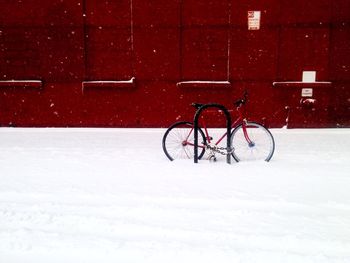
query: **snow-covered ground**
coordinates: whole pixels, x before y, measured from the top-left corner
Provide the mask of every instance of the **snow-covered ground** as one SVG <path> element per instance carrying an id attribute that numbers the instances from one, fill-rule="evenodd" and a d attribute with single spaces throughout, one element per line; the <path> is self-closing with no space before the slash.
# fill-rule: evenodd
<path id="1" fill-rule="evenodd" d="M 0 262 L 6 263 L 15 262 L 75 262 L 150 262 L 154 263 L 185 262 L 284 262 L 350 262 L 350 129 L 300 130 L 272 129 L 276 142 L 276 152 L 271 162 L 255 162 L 226 164 L 223 159 L 213 164 L 203 160 L 196 164 L 191 160 L 170 162 L 162 152 L 161 140 L 164 129 L 36 129 L 0 128 Z"/>

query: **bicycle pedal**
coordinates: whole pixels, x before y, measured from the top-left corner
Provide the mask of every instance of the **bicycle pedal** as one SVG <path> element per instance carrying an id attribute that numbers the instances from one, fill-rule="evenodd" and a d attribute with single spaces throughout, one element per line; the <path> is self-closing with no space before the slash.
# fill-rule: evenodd
<path id="1" fill-rule="evenodd" d="M 214 156 L 210 156 L 209 159 L 210 162 L 216 162 L 217 160 L 217 158 L 213 155 Z"/>

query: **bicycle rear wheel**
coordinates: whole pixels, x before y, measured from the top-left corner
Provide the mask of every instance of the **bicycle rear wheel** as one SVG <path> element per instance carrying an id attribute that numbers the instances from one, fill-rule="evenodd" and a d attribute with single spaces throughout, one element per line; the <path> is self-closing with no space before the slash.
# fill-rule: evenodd
<path id="1" fill-rule="evenodd" d="M 190 159 L 194 157 L 194 127 L 193 123 L 189 122 L 181 121 L 174 124 L 168 128 L 163 137 L 162 142 L 162 147 L 165 154 L 171 161 L 178 159 Z M 204 144 L 205 146 L 205 137 L 203 131 L 199 128 L 198 137 L 198 158 L 200 159 L 204 155 L 205 149 Z"/>
<path id="2" fill-rule="evenodd" d="M 270 131 L 262 125 L 257 123 L 251 122 L 246 123 L 246 129 L 247 135 L 249 139 L 246 138 L 242 124 L 236 127 L 233 131 L 231 135 L 231 146 L 235 150 L 231 153 L 233 157 L 237 162 L 242 161 L 259 160 L 270 161 L 274 153 L 275 148 L 275 144 L 274 139 Z"/>

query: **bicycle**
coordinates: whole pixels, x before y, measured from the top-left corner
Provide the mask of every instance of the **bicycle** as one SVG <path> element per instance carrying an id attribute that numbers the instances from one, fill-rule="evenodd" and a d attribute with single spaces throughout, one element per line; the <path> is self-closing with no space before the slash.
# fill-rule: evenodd
<path id="1" fill-rule="evenodd" d="M 209 135 L 209 131 L 204 121 L 201 124 L 201 126 L 198 130 L 198 159 L 202 158 L 207 150 L 208 152 L 208 159 L 216 162 L 216 153 L 224 155 L 231 154 L 236 162 L 255 160 L 259 160 L 270 161 L 275 151 L 275 142 L 273 136 L 269 130 L 260 123 L 248 121 L 244 115 L 242 108 L 247 103 L 247 92 L 245 92 L 243 98 L 234 102 L 238 116 L 231 126 L 231 134 L 224 133 L 216 142 L 213 142 L 213 137 Z M 194 157 L 194 123 L 186 121 L 180 121 L 171 125 L 166 131 L 162 140 L 162 147 L 164 152 L 168 159 L 172 161 L 176 159 L 189 159 Z M 226 136 L 230 136 L 231 150 L 229 151 L 224 147 L 218 146 Z M 198 110 L 204 104 L 195 103 L 190 104 Z"/>

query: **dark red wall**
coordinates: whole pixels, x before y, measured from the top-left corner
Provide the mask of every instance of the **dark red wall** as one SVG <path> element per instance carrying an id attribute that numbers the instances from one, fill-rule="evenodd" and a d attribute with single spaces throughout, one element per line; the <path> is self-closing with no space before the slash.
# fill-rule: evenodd
<path id="1" fill-rule="evenodd" d="M 288 127 L 350 127 L 350 1 L 346 0 L 189 0 L 112 0 L 108 1 L 78 0 L 53 0 L 49 1 L 29 0 L 10 1 L 0 0 L 0 126 L 80 126 L 123 127 L 164 127 L 178 119 L 193 119 L 194 110 L 188 105 L 193 101 L 205 103 L 214 102 L 230 106 L 247 88 L 250 100 L 247 109 L 250 117 L 273 127 L 285 126 L 288 116 Z M 250 10 L 261 11 L 261 21 L 260 30 L 248 30 L 248 14 Z M 316 83 L 300 83 L 303 71 L 317 71 Z M 313 88 L 312 103 L 306 103 L 301 96 L 302 88 Z M 207 81 L 195 85 L 184 81 Z M 223 85 L 208 81 L 226 81 Z M 102 83 L 92 81 L 112 81 Z"/>

